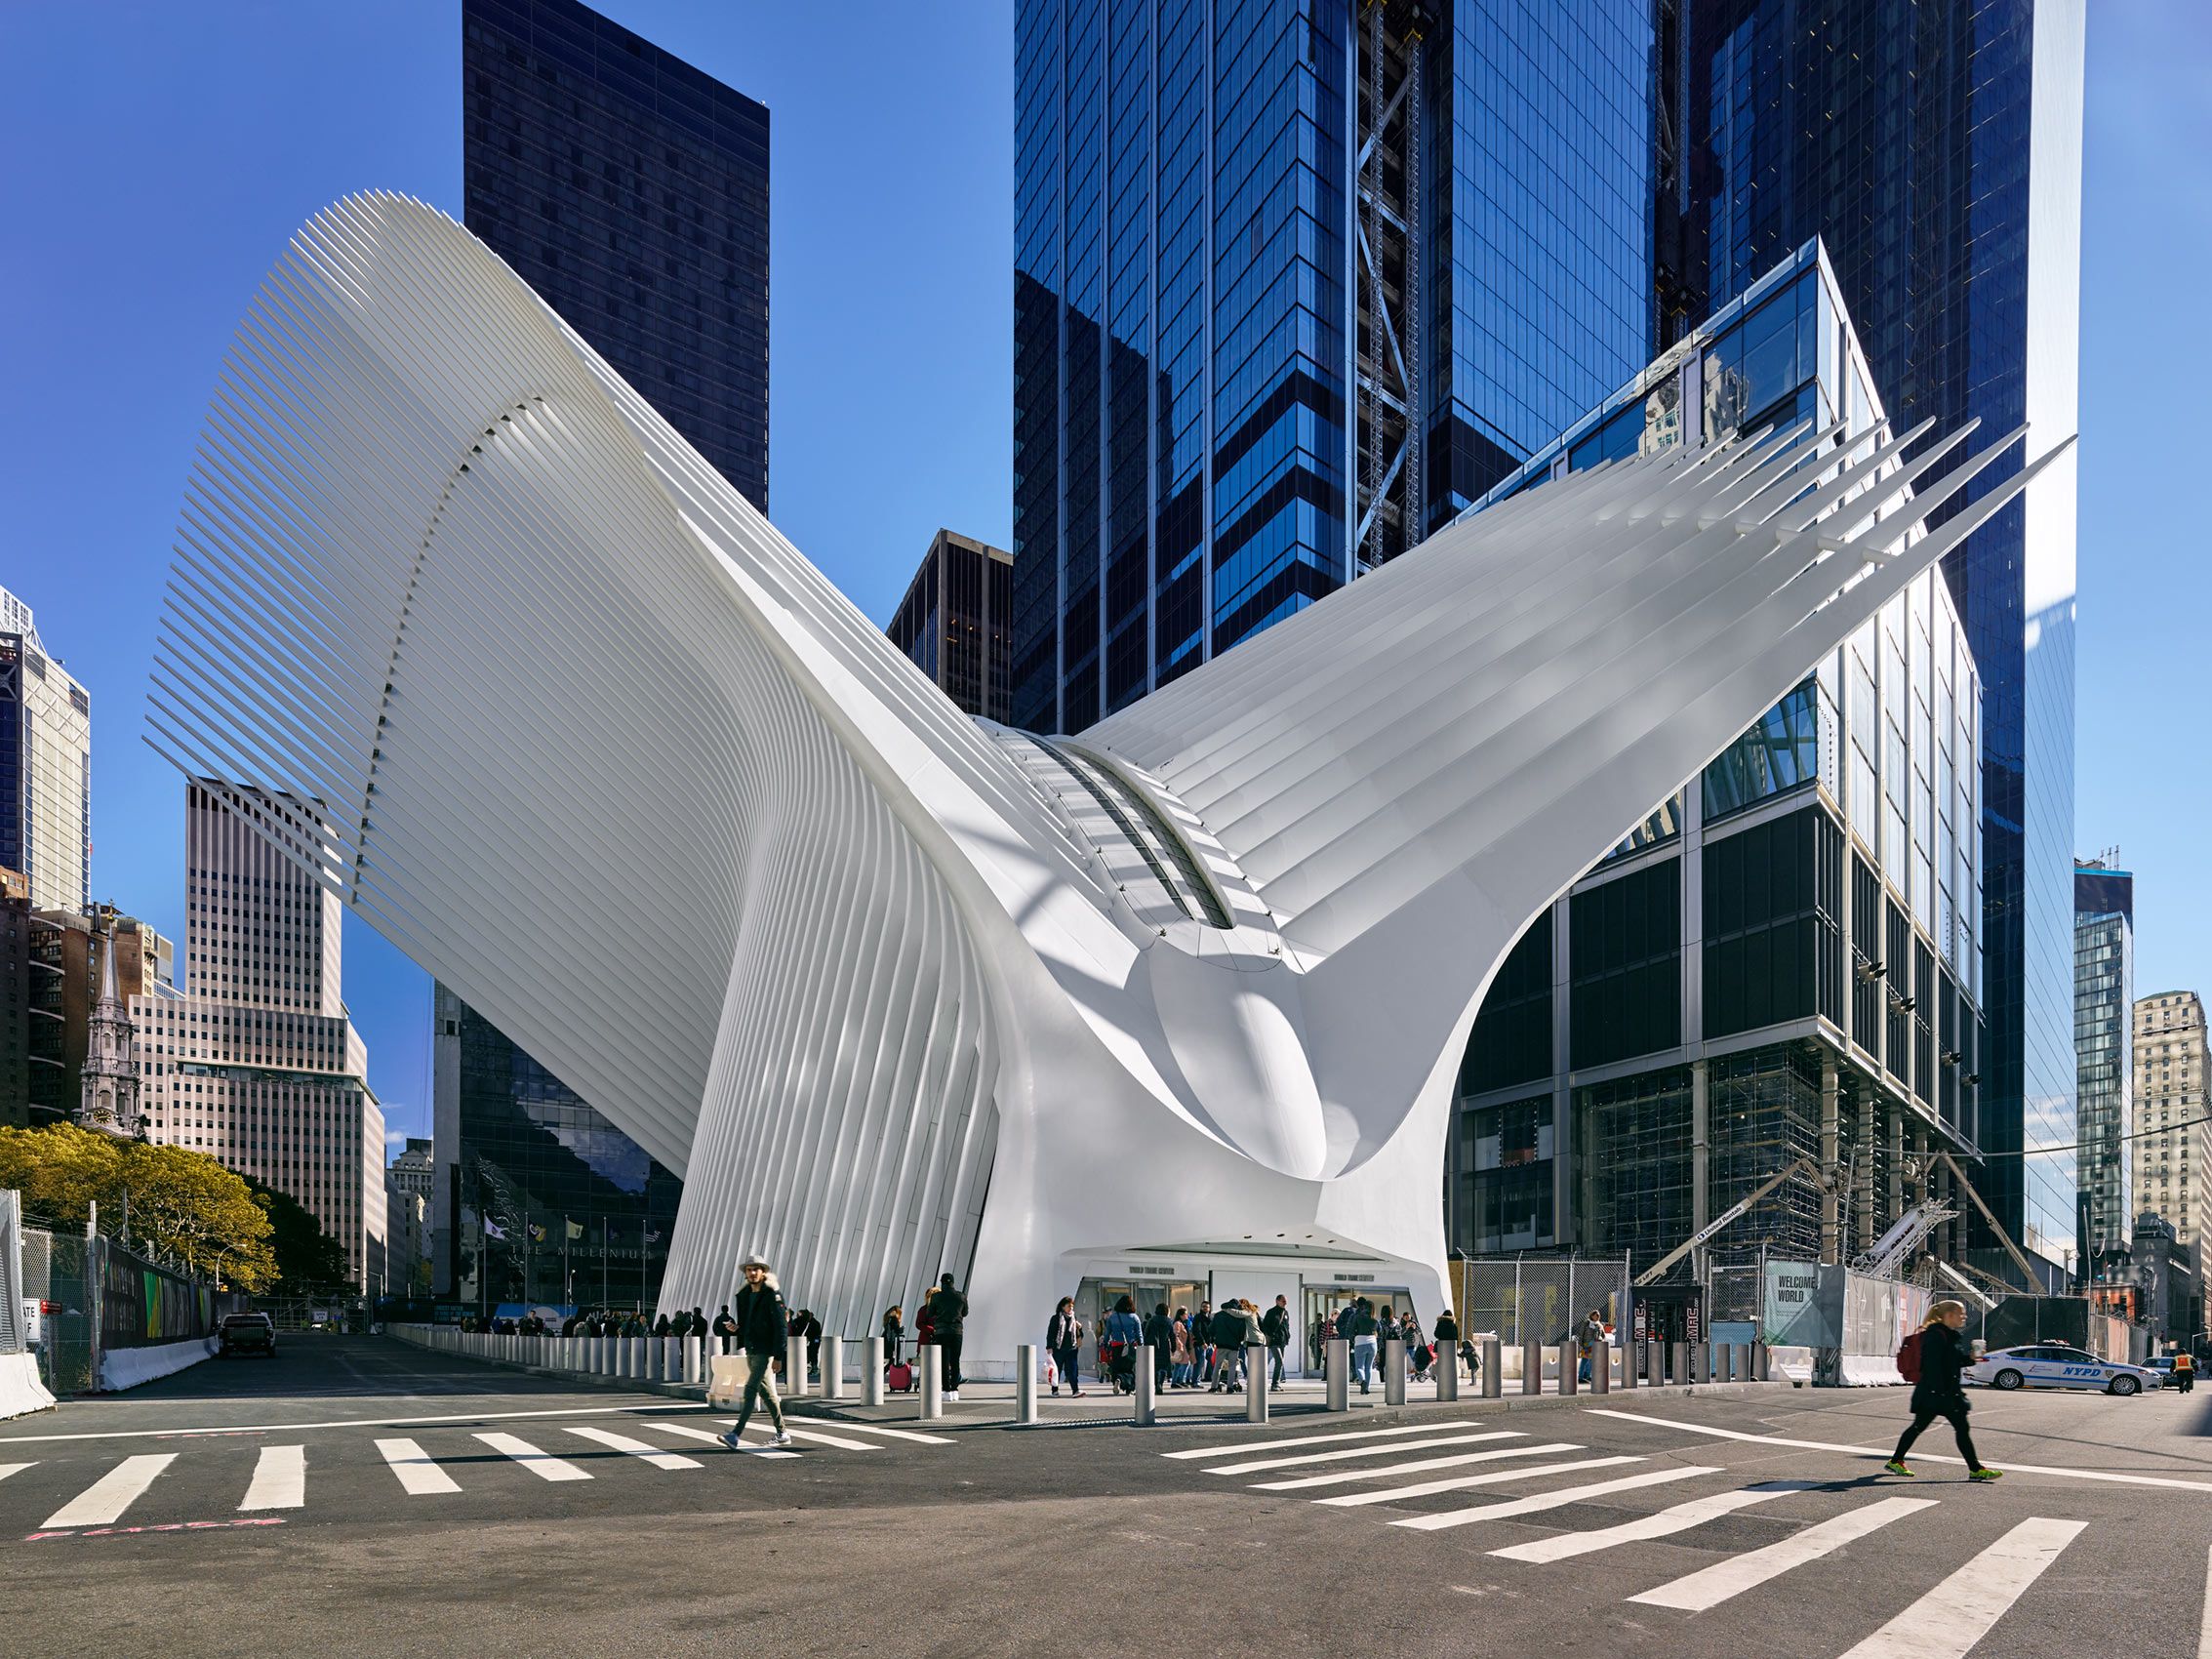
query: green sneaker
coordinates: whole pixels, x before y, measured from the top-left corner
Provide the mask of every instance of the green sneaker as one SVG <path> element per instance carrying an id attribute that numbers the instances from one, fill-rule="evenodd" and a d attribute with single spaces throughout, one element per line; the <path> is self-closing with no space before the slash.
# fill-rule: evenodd
<path id="1" fill-rule="evenodd" d="M 1985 1467 L 1971 1472 L 1969 1477 L 1970 1480 L 1986 1482 L 1994 1481 L 2002 1478 L 2002 1473 L 1993 1469 Z"/>
<path id="2" fill-rule="evenodd" d="M 1908 1467 L 1902 1460 L 1892 1459 L 1885 1463 L 1884 1468 L 1885 1472 L 1892 1475 L 1908 1477 L 1914 1477 L 1914 1472 Z"/>

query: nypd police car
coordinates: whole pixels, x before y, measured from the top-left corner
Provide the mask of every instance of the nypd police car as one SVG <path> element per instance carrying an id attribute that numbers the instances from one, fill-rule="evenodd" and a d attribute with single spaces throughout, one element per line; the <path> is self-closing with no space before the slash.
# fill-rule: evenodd
<path id="1" fill-rule="evenodd" d="M 1962 1380 L 2008 1392 L 2026 1387 L 2090 1389 L 2123 1396 L 2160 1388 L 2158 1375 L 2145 1367 L 2104 1360 L 2078 1348 L 2057 1343 L 2038 1343 L 1991 1352 L 1962 1373 Z"/>

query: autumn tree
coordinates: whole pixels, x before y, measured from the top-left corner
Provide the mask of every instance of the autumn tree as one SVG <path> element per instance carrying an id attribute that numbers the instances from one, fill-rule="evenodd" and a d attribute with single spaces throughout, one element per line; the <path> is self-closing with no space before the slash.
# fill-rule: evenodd
<path id="1" fill-rule="evenodd" d="M 31 1129 L 0 1128 L 0 1185 L 20 1191 L 26 1210 L 64 1226 L 83 1226 L 96 1202 L 106 1226 L 128 1226 L 131 1237 L 182 1261 L 192 1272 L 208 1274 L 247 1291 L 265 1290 L 278 1276 L 269 1213 L 241 1178 L 208 1154 L 183 1148 L 151 1145 L 58 1123 Z"/>

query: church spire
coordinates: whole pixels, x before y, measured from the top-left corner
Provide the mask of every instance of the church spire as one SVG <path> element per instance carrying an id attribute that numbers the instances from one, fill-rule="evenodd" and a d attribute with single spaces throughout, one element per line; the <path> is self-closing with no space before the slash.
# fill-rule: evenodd
<path id="1" fill-rule="evenodd" d="M 124 1137 L 140 1132 L 140 1078 L 133 1023 L 119 989 L 113 922 L 110 917 L 105 933 L 93 935 L 92 949 L 103 950 L 99 995 L 89 1018 L 80 1105 L 75 1118 L 79 1126 Z"/>

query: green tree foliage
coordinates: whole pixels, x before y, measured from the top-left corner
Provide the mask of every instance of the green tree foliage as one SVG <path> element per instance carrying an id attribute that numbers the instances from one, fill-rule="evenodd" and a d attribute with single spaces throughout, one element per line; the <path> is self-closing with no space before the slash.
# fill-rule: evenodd
<path id="1" fill-rule="evenodd" d="M 264 1207 L 273 1230 L 271 1241 L 277 1267 L 274 1294 L 302 1296 L 350 1286 L 351 1271 L 342 1243 L 323 1231 L 318 1219 L 290 1195 L 248 1178 L 256 1201 Z"/>
<path id="2" fill-rule="evenodd" d="M 148 1145 L 59 1123 L 32 1129 L 0 1128 L 0 1186 L 21 1191 L 26 1210 L 64 1225 L 81 1226 L 97 1201 L 103 1230 L 116 1230 L 127 1220 L 131 1238 L 183 1262 L 187 1268 L 254 1293 L 270 1288 L 279 1274 L 269 1208 L 240 1177 L 207 1154 L 182 1148 Z"/>

